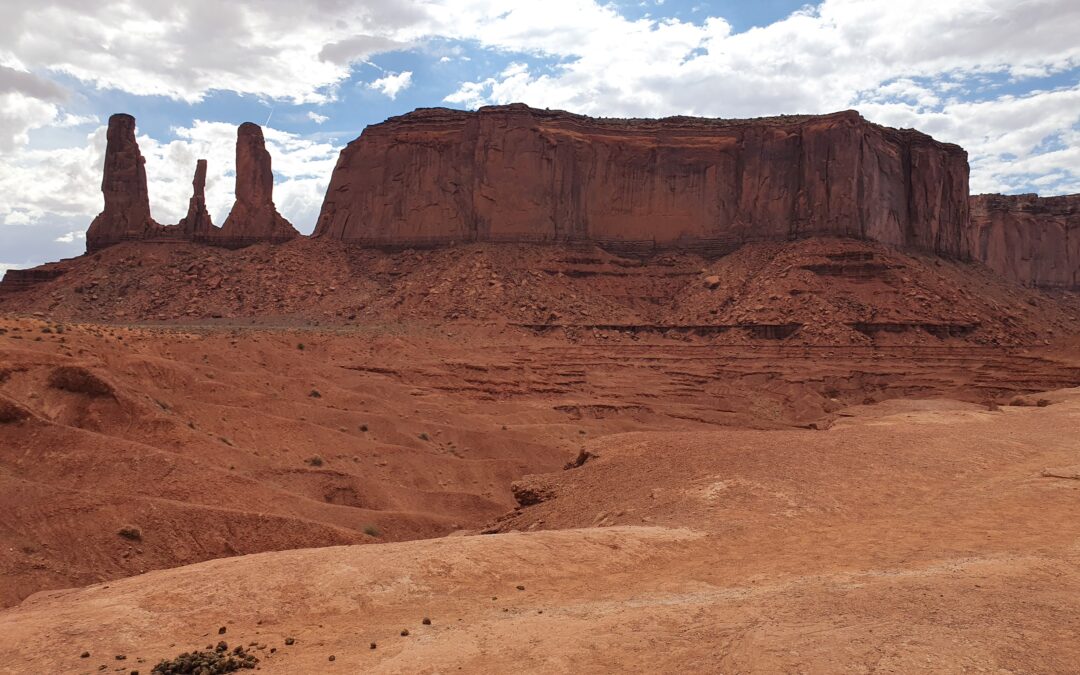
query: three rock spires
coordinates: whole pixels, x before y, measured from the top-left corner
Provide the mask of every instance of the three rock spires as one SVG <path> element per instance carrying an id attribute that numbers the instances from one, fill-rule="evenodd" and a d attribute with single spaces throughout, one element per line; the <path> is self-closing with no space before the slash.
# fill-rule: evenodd
<path id="1" fill-rule="evenodd" d="M 206 206 L 205 191 L 207 164 L 205 159 L 198 160 L 193 181 L 193 191 L 187 214 L 177 225 L 160 225 L 151 216 L 144 159 L 137 145 L 134 116 L 116 113 L 109 118 L 102 188 L 105 203 L 103 211 L 94 219 L 87 233 L 87 251 L 92 252 L 122 241 L 137 240 L 187 240 L 229 247 L 238 247 L 260 242 L 281 243 L 299 235 L 294 227 L 278 213 L 272 199 L 273 179 L 270 155 L 266 149 L 262 129 L 254 123 L 243 123 L 238 130 L 236 152 L 236 198 L 230 213 L 221 228 L 215 227 Z"/>

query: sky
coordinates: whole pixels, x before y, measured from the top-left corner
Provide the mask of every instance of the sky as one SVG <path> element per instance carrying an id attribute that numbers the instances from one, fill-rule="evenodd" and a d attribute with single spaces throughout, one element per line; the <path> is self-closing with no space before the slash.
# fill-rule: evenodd
<path id="1" fill-rule="evenodd" d="M 208 158 L 207 200 L 215 223 L 222 224 L 233 199 L 235 128 L 245 120 L 262 124 L 273 160 L 276 205 L 303 234 L 312 231 L 338 151 L 367 126 L 420 107 L 443 106 L 464 109 L 513 102 L 608 117 L 687 115 L 734 118 L 856 109 L 873 122 L 899 127 L 913 127 L 969 150 L 972 192 L 1067 194 L 1080 192 L 1080 0 L 826 0 L 812 4 L 779 0 L 546 0 L 539 2 L 463 0 L 0 0 L 0 270 L 78 255 L 85 249 L 84 229 L 103 206 L 100 188 L 107 118 L 117 111 L 136 116 L 154 219 L 174 224 L 186 213 L 196 159 Z"/>

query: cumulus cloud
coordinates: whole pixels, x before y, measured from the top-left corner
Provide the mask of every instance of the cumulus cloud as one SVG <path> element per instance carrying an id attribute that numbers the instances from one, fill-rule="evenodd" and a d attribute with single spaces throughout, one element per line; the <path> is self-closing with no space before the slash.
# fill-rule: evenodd
<path id="1" fill-rule="evenodd" d="M 309 111 L 305 117 L 310 120 L 317 124 L 322 124 L 328 121 L 329 117 L 317 113 L 313 111 Z"/>
<path id="2" fill-rule="evenodd" d="M 137 137 L 145 160 L 153 217 L 161 223 L 176 223 L 186 213 L 196 161 L 205 158 L 208 164 L 206 191 L 207 206 L 216 224 L 223 223 L 234 200 L 236 125 L 227 123 L 196 120 L 191 126 L 173 128 L 174 139 L 165 141 L 143 135 Z M 330 175 L 337 158 L 338 148 L 325 142 L 309 140 L 294 134 L 267 126 L 264 135 L 275 176 L 274 199 L 279 211 L 302 232 L 310 232 L 314 226 Z"/>
<path id="3" fill-rule="evenodd" d="M 62 243 L 73 243 L 79 240 L 85 240 L 86 234 L 84 230 L 76 230 L 67 232 L 54 239 L 55 242 Z"/>
<path id="4" fill-rule="evenodd" d="M 190 102 L 200 101 L 209 91 L 222 90 L 302 103 L 324 101 L 332 96 L 332 87 L 348 77 L 350 62 L 405 45 L 422 28 L 427 16 L 422 1 L 380 0 L 344 0 L 309 2 L 290 0 L 194 0 L 184 3 L 162 0 L 84 2 L 80 0 L 41 0 L 37 2 L 4 2 L 4 21 L 0 28 L 0 45 L 29 69 L 41 69 L 71 76 L 102 89 L 112 89 L 138 95 L 159 95 Z"/>
<path id="5" fill-rule="evenodd" d="M 404 71 L 399 73 L 392 73 L 371 82 L 368 87 L 382 93 L 391 99 L 395 99 L 398 94 L 411 86 L 412 76 L 412 71 Z"/>

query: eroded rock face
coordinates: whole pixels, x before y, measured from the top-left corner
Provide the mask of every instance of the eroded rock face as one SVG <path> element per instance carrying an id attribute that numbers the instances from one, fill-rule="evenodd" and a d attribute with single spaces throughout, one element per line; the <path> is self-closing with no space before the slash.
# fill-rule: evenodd
<path id="1" fill-rule="evenodd" d="M 205 193 L 205 188 L 207 169 L 207 159 L 198 159 L 193 180 L 193 195 L 189 202 L 188 214 L 178 224 L 178 231 L 186 238 L 197 239 L 212 236 L 216 230 L 206 206 Z"/>
<path id="2" fill-rule="evenodd" d="M 966 151 L 912 130 L 895 130 L 871 124 L 854 112 L 745 120 L 724 120 L 678 117 L 659 120 L 598 119 L 515 104 L 467 112 L 425 108 L 368 128 L 342 151 L 334 171 L 314 236 L 382 246 L 424 246 L 466 241 L 589 241 L 620 248 L 685 247 L 723 252 L 748 241 L 783 240 L 815 235 L 850 236 L 962 258 L 967 256 L 968 170 Z"/>
<path id="3" fill-rule="evenodd" d="M 1080 288 L 1080 194 L 1050 197 L 1040 197 L 1034 194 L 1012 195 L 989 194 L 971 196 L 971 217 L 970 244 L 973 256 L 1004 276 L 1028 285 L 1050 288 Z"/>
<path id="4" fill-rule="evenodd" d="M 273 179 L 270 155 L 266 149 L 262 129 L 256 124 L 248 122 L 239 126 L 236 150 L 236 201 L 221 229 L 220 236 L 228 242 L 261 241 L 281 242 L 294 238 L 298 234 L 294 227 L 278 213 L 272 199 Z"/>
<path id="5" fill-rule="evenodd" d="M 104 199 L 104 209 L 93 221 L 87 233 L 87 250 L 91 252 L 120 241 L 145 238 L 157 230 L 160 226 L 151 218 L 144 159 L 137 144 L 135 118 L 126 114 L 114 114 L 109 118 L 102 188 Z"/>

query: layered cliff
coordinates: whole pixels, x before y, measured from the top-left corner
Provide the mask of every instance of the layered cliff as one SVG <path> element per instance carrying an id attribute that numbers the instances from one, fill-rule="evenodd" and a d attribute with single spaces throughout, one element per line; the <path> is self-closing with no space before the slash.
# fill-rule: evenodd
<path id="1" fill-rule="evenodd" d="M 962 258 L 967 256 L 968 170 L 966 153 L 957 146 L 940 143 L 917 131 L 890 129 L 869 123 L 855 112 L 745 120 L 723 120 L 680 117 L 657 120 L 598 119 L 515 104 L 467 112 L 425 108 L 368 128 L 343 150 L 335 167 L 314 236 L 380 246 L 421 246 L 467 241 L 557 242 L 588 241 L 619 247 L 729 249 L 745 242 L 832 235 L 860 238 Z"/>
<path id="2" fill-rule="evenodd" d="M 973 256 L 1006 277 L 1030 285 L 1049 288 L 1080 288 L 1080 194 L 1050 197 L 1040 197 L 1034 194 L 1012 195 L 989 194 L 971 197 L 970 246 Z"/>

